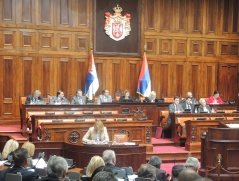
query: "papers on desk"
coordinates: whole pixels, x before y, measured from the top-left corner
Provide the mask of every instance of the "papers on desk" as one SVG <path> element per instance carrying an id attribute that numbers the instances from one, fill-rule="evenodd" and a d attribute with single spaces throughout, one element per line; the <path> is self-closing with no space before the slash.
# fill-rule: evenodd
<path id="1" fill-rule="evenodd" d="M 47 165 L 45 161 L 41 158 L 38 162 L 38 159 L 32 159 L 32 165 L 35 166 L 37 167 L 35 168 L 42 168 L 42 169 L 47 167 Z"/>
<path id="2" fill-rule="evenodd" d="M 230 128 L 239 128 L 239 124 L 225 124 Z"/>
<path id="3" fill-rule="evenodd" d="M 128 181 L 135 181 L 133 180 L 139 176 L 137 175 L 128 175 L 127 178 L 128 176 Z"/>
<path id="4" fill-rule="evenodd" d="M 123 142 L 124 145 L 136 145 L 136 143 L 134 142 Z"/>
<path id="5" fill-rule="evenodd" d="M 0 166 L 3 166 L 6 161 L 7 163 L 7 160 L 2 160 L 4 161 L 0 161 Z"/>

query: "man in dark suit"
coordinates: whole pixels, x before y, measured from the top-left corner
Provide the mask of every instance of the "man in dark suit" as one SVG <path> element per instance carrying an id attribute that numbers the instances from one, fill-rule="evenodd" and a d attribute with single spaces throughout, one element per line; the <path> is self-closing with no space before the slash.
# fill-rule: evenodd
<path id="1" fill-rule="evenodd" d="M 35 90 L 35 92 L 27 97 L 25 104 L 37 104 L 41 102 L 42 104 L 43 100 L 43 97 L 42 99 L 41 92 L 39 90 Z"/>
<path id="2" fill-rule="evenodd" d="M 64 97 L 64 92 L 60 90 L 57 91 L 57 96 L 54 96 L 50 102 L 49 104 L 53 105 L 54 104 L 58 105 L 65 104 L 69 104 L 68 100 Z"/>
<path id="3" fill-rule="evenodd" d="M 33 181 L 37 179 L 38 177 L 35 172 L 27 170 L 28 165 L 29 167 L 30 161 L 30 156 L 26 148 L 20 148 L 16 150 L 13 153 L 14 166 L 6 169 L 2 171 L 1 171 L 0 175 L 0 179 L 1 181 L 5 181 L 6 174 L 9 173 L 16 174 L 19 172 L 21 173 L 22 177 L 22 181 Z"/>
<path id="4" fill-rule="evenodd" d="M 148 163 L 156 168 L 156 179 L 162 181 L 168 181 L 166 174 L 166 171 L 161 169 L 160 169 L 162 162 L 160 158 L 161 157 L 156 156 L 152 156 L 149 160 L 149 161 Z"/>
<path id="5" fill-rule="evenodd" d="M 178 96 L 175 96 L 174 99 L 174 103 L 170 104 L 169 107 L 169 113 L 176 113 L 183 112 L 184 110 L 181 105 L 180 103 L 179 105 L 180 99 Z M 171 119 L 170 115 L 168 116 L 167 125 L 170 126 L 171 124 Z"/>
<path id="6" fill-rule="evenodd" d="M 100 104 L 104 102 L 112 102 L 112 98 L 109 94 L 109 91 L 106 89 L 102 91 L 102 95 L 99 95 L 98 97 L 97 104 Z"/>
<path id="7" fill-rule="evenodd" d="M 76 96 L 73 97 L 72 100 L 71 104 L 86 104 L 86 96 L 83 96 L 82 94 L 82 90 L 78 89 L 76 91 Z"/>
<path id="8" fill-rule="evenodd" d="M 116 156 L 114 151 L 112 150 L 108 150 L 110 149 L 106 150 L 105 150 L 102 155 L 102 157 L 105 163 L 105 167 L 106 167 L 113 171 L 115 169 L 121 169 L 115 166 L 116 164 Z"/>
<path id="9" fill-rule="evenodd" d="M 186 99 L 185 97 L 185 102 L 181 103 L 182 106 L 185 112 L 185 109 L 190 110 L 191 113 L 194 113 L 194 109 L 195 105 L 193 104 L 192 103 L 192 98 L 191 97 L 187 97 Z"/>

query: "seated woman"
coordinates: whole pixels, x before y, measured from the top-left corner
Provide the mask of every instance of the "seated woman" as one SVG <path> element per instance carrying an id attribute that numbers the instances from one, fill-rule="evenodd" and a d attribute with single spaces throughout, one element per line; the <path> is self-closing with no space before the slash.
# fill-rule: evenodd
<path id="1" fill-rule="evenodd" d="M 106 166 L 105 165 L 103 158 L 99 156 L 93 156 L 87 166 L 86 173 L 87 177 L 91 177 L 94 171 L 98 168 L 102 166 Z"/>
<path id="2" fill-rule="evenodd" d="M 127 90 L 124 91 L 124 96 L 121 96 L 119 102 L 134 102 L 134 99 L 130 96 L 130 92 Z"/>
<path id="3" fill-rule="evenodd" d="M 108 133 L 106 127 L 105 128 L 102 122 L 103 121 L 97 120 L 94 125 L 94 126 L 89 128 L 89 129 L 82 139 L 83 142 L 85 143 L 94 144 L 107 143 L 109 142 L 109 138 Z"/>
<path id="4" fill-rule="evenodd" d="M 32 143 L 28 141 L 26 142 L 22 145 L 22 149 L 23 148 L 27 149 L 29 156 L 31 157 L 30 162 L 30 167 L 33 168 L 33 165 L 32 158 L 34 154 L 35 150 L 35 145 Z"/>
<path id="5" fill-rule="evenodd" d="M 220 92 L 217 90 L 215 90 L 214 93 L 214 95 L 208 98 L 207 103 L 210 104 L 222 104 L 223 102 L 221 98 L 220 97 Z"/>
<path id="6" fill-rule="evenodd" d="M 8 155 L 13 155 L 13 152 L 19 147 L 19 143 L 15 140 L 13 139 L 11 139 L 7 141 L 3 149 L 2 156 L 3 160 L 7 160 L 8 159 Z"/>
<path id="7" fill-rule="evenodd" d="M 200 113 L 201 112 L 206 112 L 211 113 L 211 109 L 209 105 L 207 105 L 205 99 L 201 98 L 199 101 L 200 105 L 198 108 L 198 112 Z"/>

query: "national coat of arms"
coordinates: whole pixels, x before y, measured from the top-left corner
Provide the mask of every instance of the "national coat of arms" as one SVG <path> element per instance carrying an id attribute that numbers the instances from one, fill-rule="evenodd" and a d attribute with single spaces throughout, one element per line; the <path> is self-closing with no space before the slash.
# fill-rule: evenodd
<path id="1" fill-rule="evenodd" d="M 118 5 L 112 9 L 116 12 L 112 15 L 111 16 L 110 12 L 106 12 L 105 15 L 106 20 L 105 21 L 105 26 L 104 28 L 107 35 L 109 35 L 109 37 L 116 41 L 122 40 L 123 39 L 130 34 L 131 29 L 130 25 L 130 21 L 131 15 L 129 14 L 125 14 L 125 16 L 122 16 L 121 12 L 124 10 Z"/>

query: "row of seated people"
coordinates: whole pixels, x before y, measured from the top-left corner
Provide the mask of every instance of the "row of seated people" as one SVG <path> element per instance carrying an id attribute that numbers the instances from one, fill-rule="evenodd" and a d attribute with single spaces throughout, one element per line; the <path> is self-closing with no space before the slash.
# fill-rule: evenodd
<path id="1" fill-rule="evenodd" d="M 13 157 L 13 164 L 0 172 L 0 180 L 8 181 L 9 176 L 20 175 L 22 181 L 29 181 L 40 180 L 44 181 L 73 180 L 84 180 L 103 181 L 110 180 L 108 181 L 127 180 L 133 180 L 137 181 L 146 180 L 152 181 L 156 180 L 161 181 L 183 181 L 187 180 L 198 181 L 203 180 L 202 176 L 199 176 L 197 172 L 200 165 L 198 159 L 193 157 L 189 157 L 186 161 L 185 165 L 174 165 L 172 168 L 172 175 L 166 173 L 166 171 L 161 169 L 162 161 L 159 156 L 152 156 L 147 164 L 142 163 L 138 170 L 136 176 L 131 167 L 116 167 L 116 155 L 114 150 L 107 149 L 102 153 L 102 157 L 96 155 L 92 157 L 87 166 L 83 174 L 80 179 L 80 173 L 76 174 L 70 174 L 69 165 L 66 159 L 60 156 L 51 156 L 47 163 L 42 169 L 42 173 L 38 171 L 41 169 L 37 169 L 37 163 L 33 166 L 30 165 L 31 161 L 31 157 L 34 155 L 35 147 L 33 143 L 27 142 L 23 144 L 22 148 L 18 148 L 18 143 L 14 140 L 9 140 L 6 144 L 3 152 L 7 150 L 13 150 L 7 154 L 14 156 Z M 212 181 L 209 179 L 205 179 L 205 180 Z"/>
<path id="2" fill-rule="evenodd" d="M 60 90 L 58 90 L 56 96 L 50 97 L 49 104 L 77 104 L 82 105 L 80 104 L 94 103 L 94 101 L 90 100 L 88 100 L 88 98 L 82 94 L 82 90 L 78 89 L 77 91 L 76 89 L 76 95 L 72 97 L 72 99 L 70 103 L 64 96 L 64 92 Z M 43 99 L 39 90 L 36 90 L 33 94 L 29 95 L 26 99 L 25 104 L 46 104 Z M 104 90 L 103 90 L 101 95 L 98 96 L 97 100 L 97 104 L 100 104 L 106 102 L 113 102 L 113 100 L 107 89 L 106 89 Z M 131 95 L 130 97 L 130 92 L 127 90 L 125 90 L 123 96 L 117 97 L 118 100 L 115 101 L 122 102 L 139 102 L 139 100 L 135 100 Z M 150 97 L 146 97 L 141 101 L 148 102 L 164 102 L 164 99 L 158 99 L 157 100 L 155 91 L 152 91 L 149 96 Z"/>

